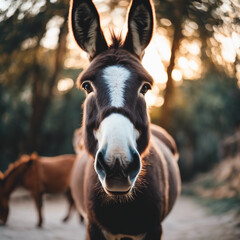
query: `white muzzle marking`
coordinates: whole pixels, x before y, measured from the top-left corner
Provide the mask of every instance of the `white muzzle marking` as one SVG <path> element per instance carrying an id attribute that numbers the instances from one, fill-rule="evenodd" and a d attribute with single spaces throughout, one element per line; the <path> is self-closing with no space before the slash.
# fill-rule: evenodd
<path id="1" fill-rule="evenodd" d="M 136 142 L 139 136 L 139 132 L 135 128 L 131 121 L 126 117 L 121 114 L 116 113 L 112 113 L 112 114 L 104 119 L 101 123 L 98 129 L 94 134 L 98 142 L 98 152 L 105 149 L 105 157 L 106 155 L 105 161 L 108 166 L 114 166 L 116 158 L 121 159 L 121 164 L 126 167 L 132 160 L 132 155 L 131 151 L 133 150 L 137 153 L 138 151 L 136 150 L 137 146 Z M 105 180 L 99 176 L 99 178 L 104 188 L 106 185 Z M 97 159 L 95 159 L 95 169 L 97 172 Z"/>

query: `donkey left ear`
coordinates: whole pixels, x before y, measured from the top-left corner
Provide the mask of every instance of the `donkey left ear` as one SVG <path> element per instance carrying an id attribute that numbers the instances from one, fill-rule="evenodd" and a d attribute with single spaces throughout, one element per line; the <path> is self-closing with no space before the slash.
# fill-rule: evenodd
<path id="1" fill-rule="evenodd" d="M 99 15 L 92 0 L 71 0 L 70 10 L 69 15 L 70 29 L 71 27 L 75 39 L 78 44 L 82 49 L 88 53 L 91 60 L 97 55 L 108 48 L 108 46 L 101 28 L 100 24 Z"/>
<path id="2" fill-rule="evenodd" d="M 153 31 L 154 19 L 154 15 L 153 6 L 151 2 L 151 0 L 132 0 L 132 4 L 130 8 L 128 19 L 128 31 L 124 45 L 124 48 L 134 54 L 141 60 L 144 54 L 144 50 L 148 45 L 152 37 Z"/>

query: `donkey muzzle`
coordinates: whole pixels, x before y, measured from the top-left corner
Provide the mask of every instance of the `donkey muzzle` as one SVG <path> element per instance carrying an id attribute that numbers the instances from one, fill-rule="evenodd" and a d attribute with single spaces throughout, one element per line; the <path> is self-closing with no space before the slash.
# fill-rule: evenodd
<path id="1" fill-rule="evenodd" d="M 141 169 L 141 160 L 139 155 L 136 151 L 132 151 L 131 155 L 129 160 L 126 156 L 117 153 L 112 155 L 111 161 L 107 161 L 108 157 L 104 153 L 104 151 L 98 151 L 96 158 L 96 163 L 95 168 L 104 189 L 108 194 L 113 195 L 122 195 L 126 194 L 131 191 L 132 188 Z"/>

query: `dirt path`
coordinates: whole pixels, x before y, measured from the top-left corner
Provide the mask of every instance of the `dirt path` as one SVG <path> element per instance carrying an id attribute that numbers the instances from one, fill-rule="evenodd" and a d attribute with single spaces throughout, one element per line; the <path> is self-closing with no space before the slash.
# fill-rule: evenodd
<path id="1" fill-rule="evenodd" d="M 193 199 L 185 196 L 181 196 L 170 214 L 166 219 L 163 224 L 164 234 L 164 240 L 240 240 L 240 228 L 235 228 L 239 223 L 236 218 L 236 213 L 232 212 L 222 215 L 212 215 L 209 210 L 201 205 Z"/>
<path id="2" fill-rule="evenodd" d="M 43 229 L 38 229 L 35 227 L 37 220 L 37 216 L 33 202 L 29 198 L 18 200 L 11 200 L 11 210 L 7 226 L 3 227 L 0 227 L 0 240 L 7 240 L 11 239 L 16 240 L 85 240 L 85 231 L 84 225 L 80 225 L 78 216 L 75 212 L 69 222 L 65 224 L 60 221 L 65 216 L 67 209 L 67 202 L 61 197 L 59 198 L 51 198 L 45 199 L 44 206 L 44 225 Z M 189 197 L 181 196 L 179 199 L 172 212 L 165 221 L 163 225 L 164 233 L 164 240 L 236 240 L 240 239 L 240 230 L 233 227 L 237 225 L 233 213 L 229 213 L 223 216 L 218 216 L 210 215 L 206 209 Z"/>

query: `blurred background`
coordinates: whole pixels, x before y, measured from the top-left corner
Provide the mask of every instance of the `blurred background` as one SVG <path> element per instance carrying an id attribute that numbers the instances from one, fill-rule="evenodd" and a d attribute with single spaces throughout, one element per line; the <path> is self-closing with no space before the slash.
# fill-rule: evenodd
<path id="1" fill-rule="evenodd" d="M 176 140 L 180 154 L 180 168 L 183 181 L 189 181 L 199 173 L 212 171 L 200 179 L 199 193 L 224 198 L 240 199 L 240 18 L 240 0 L 155 0 L 156 20 L 155 33 L 143 59 L 143 64 L 156 81 L 151 92 L 145 95 L 152 121 L 168 130 Z M 1 0 L 0 5 L 0 161 L 0 170 L 4 170 L 22 154 L 37 151 L 39 155 L 50 156 L 68 153 L 73 153 L 72 140 L 74 130 L 81 126 L 82 106 L 85 94 L 75 87 L 75 81 L 80 72 L 89 65 L 85 52 L 81 51 L 68 31 L 68 0 Z M 130 0 L 93 0 L 100 14 L 101 22 L 105 35 L 109 38 L 109 29 L 113 29 L 124 36 L 126 32 L 126 14 Z"/>

